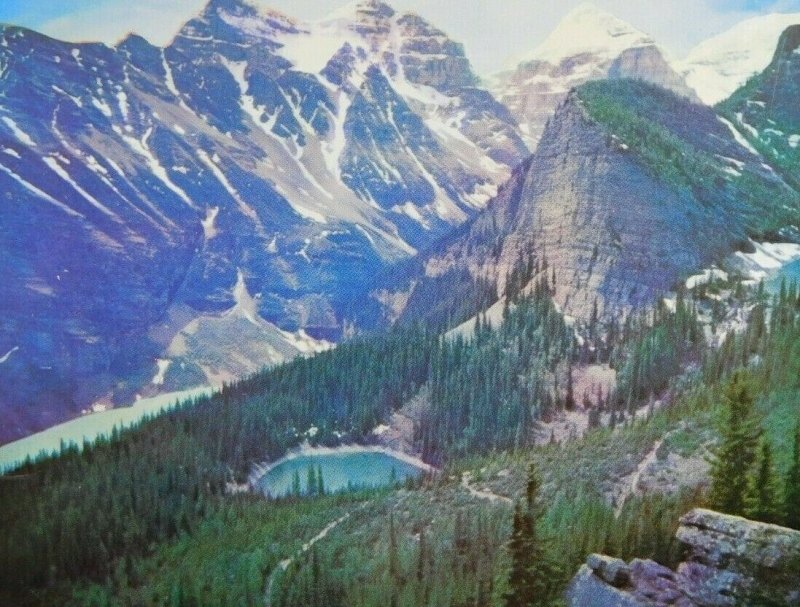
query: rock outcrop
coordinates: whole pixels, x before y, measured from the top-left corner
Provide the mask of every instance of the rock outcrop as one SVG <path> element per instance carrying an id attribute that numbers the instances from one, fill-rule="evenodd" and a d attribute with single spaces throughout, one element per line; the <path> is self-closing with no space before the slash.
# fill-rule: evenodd
<path id="1" fill-rule="evenodd" d="M 569 607 L 652 607 L 666 605 L 681 607 L 728 607 L 738 605 L 800 606 L 800 532 L 773 525 L 748 520 L 703 509 L 694 509 L 682 518 L 676 537 L 685 548 L 686 556 L 675 571 L 649 560 L 636 559 L 629 564 L 607 556 L 591 555 L 572 582 L 566 595 Z"/>
<path id="2" fill-rule="evenodd" d="M 720 111 L 739 129 L 747 140 L 776 166 L 786 178 L 800 184 L 800 107 L 797 100 L 800 95 L 800 16 L 798 24 L 788 27 L 781 35 L 772 61 L 762 73 L 750 79 L 747 84 L 718 106 Z"/>

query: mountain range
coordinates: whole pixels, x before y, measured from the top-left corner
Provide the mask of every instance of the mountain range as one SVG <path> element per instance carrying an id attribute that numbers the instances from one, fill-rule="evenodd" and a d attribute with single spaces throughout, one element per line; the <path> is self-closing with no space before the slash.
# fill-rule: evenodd
<path id="1" fill-rule="evenodd" d="M 652 302 L 682 278 L 759 238 L 796 239 L 798 188 L 794 175 L 797 125 L 792 107 L 795 58 L 791 29 L 769 67 L 770 56 L 789 15 L 754 21 L 755 40 L 729 33 L 699 46 L 684 63 L 673 62 L 651 37 L 588 4 L 577 8 L 517 69 L 483 82 L 472 70 L 463 47 L 417 14 L 401 14 L 379 0 L 355 2 L 317 22 L 305 22 L 237 0 L 213 0 L 162 49 L 133 34 L 115 46 L 66 43 L 11 25 L 0 29 L 0 178 L 7 204 L 0 230 L 0 250 L 6 263 L 0 335 L 2 441 L 16 437 L 85 411 L 130 402 L 134 398 L 199 384 L 219 384 L 292 357 L 324 350 L 355 331 L 431 313 L 430 300 L 451 301 L 450 311 L 479 289 L 496 302 L 517 259 L 533 252 L 547 259 L 561 309 L 583 322 L 594 313 L 618 316 Z M 714 110 L 702 103 L 717 102 L 765 67 L 767 71 Z M 701 86 L 712 70 L 713 90 Z"/>
<path id="2" fill-rule="evenodd" d="M 5 272 L 0 302 L 0 443 L 0 519 L 0 605 L 270 605 L 292 607 L 463 605 L 800 606 L 800 130 L 800 23 L 789 14 L 758 18 L 702 44 L 683 61 L 675 61 L 652 37 L 589 4 L 580 6 L 514 69 L 485 80 L 472 70 L 465 49 L 428 21 L 377 0 L 359 0 L 315 22 L 301 21 L 243 0 L 211 0 L 162 48 L 134 34 L 114 45 L 66 43 L 14 26 L 0 26 L 0 185 L 5 204 L 0 225 L 0 254 Z"/>

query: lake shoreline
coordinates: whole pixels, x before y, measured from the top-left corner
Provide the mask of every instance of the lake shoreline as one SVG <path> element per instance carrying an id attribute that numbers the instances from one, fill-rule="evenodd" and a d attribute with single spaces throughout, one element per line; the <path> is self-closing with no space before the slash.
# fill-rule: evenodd
<path id="1" fill-rule="evenodd" d="M 25 463 L 27 459 L 34 461 L 40 457 L 49 457 L 59 454 L 62 446 L 69 447 L 73 446 L 81 450 L 85 442 L 94 445 L 100 439 L 110 437 L 114 430 L 123 431 L 139 424 L 147 417 L 157 417 L 181 406 L 187 406 L 196 399 L 211 396 L 216 389 L 208 386 L 200 386 L 180 391 L 163 393 L 156 396 L 138 400 L 127 406 L 120 406 L 70 419 L 40 431 L 0 446 L 0 475 L 7 474 Z"/>
<path id="2" fill-rule="evenodd" d="M 253 465 L 247 481 L 251 491 L 261 492 L 258 486 L 259 482 L 272 470 L 285 463 L 302 457 L 327 457 L 341 455 L 364 454 L 382 454 L 396 459 L 419 469 L 428 474 L 434 474 L 440 471 L 416 456 L 379 445 L 370 445 L 352 444 L 333 447 L 313 446 L 306 440 L 300 445 L 289 451 L 282 457 L 276 460 Z"/>

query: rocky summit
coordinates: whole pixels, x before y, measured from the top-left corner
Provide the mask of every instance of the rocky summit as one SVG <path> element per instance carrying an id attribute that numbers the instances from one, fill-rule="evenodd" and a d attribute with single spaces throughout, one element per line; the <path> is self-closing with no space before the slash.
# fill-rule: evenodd
<path id="1" fill-rule="evenodd" d="M 591 555 L 572 582 L 566 598 L 570 607 L 651 607 L 663 605 L 674 605 L 680 607 L 726 607 L 738 605 L 760 605 L 795 606 L 800 604 L 800 532 L 773 525 L 756 522 L 703 509 L 694 509 L 681 519 L 676 538 L 683 545 L 686 555 L 675 571 L 651 561 L 637 559 L 629 563 L 608 556 Z"/>
<path id="2" fill-rule="evenodd" d="M 592 80 L 611 78 L 636 78 L 662 86 L 690 99 L 697 100 L 697 96 L 670 64 L 663 50 L 652 37 L 590 3 L 583 3 L 568 14 L 546 40 L 512 70 L 498 74 L 493 79 L 492 90 L 500 100 L 508 106 L 518 120 L 529 142 L 533 147 L 538 142 L 548 121 L 571 89 Z"/>
<path id="3" fill-rule="evenodd" d="M 748 245 L 748 237 L 794 238 L 791 228 L 800 214 L 800 195 L 793 181 L 772 169 L 736 126 L 712 109 L 655 86 L 636 80 L 607 81 L 585 84 L 567 97 L 550 121 L 534 155 L 515 172 L 483 214 L 423 254 L 405 282 L 392 276 L 391 284 L 373 290 L 373 298 L 382 302 L 385 318 L 396 317 L 431 283 L 443 276 L 465 276 L 497 284 L 497 295 L 502 295 L 507 277 L 517 262 L 532 253 L 548 265 L 548 280 L 553 282 L 556 300 L 564 313 L 584 322 L 596 312 L 601 316 L 617 316 L 647 306 L 676 287 L 684 278 Z"/>

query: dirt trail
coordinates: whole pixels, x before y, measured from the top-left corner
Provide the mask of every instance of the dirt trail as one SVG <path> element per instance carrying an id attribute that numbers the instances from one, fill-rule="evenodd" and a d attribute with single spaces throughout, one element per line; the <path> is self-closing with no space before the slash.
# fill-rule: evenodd
<path id="1" fill-rule="evenodd" d="M 471 484 L 472 480 L 472 472 L 463 472 L 461 480 L 461 486 L 471 495 L 479 499 L 484 499 L 493 502 L 498 502 L 513 505 L 513 500 L 505 496 L 500 495 L 487 491 L 479 490 Z"/>
<path id="2" fill-rule="evenodd" d="M 616 489 L 614 497 L 615 509 L 615 517 L 619 517 L 628 498 L 636 493 L 639 482 L 642 476 L 649 467 L 657 460 L 658 452 L 667 437 L 665 436 L 658 440 L 650 451 L 639 464 L 634 472 L 621 479 Z"/>
<path id="3" fill-rule="evenodd" d="M 331 531 L 344 522 L 350 517 L 352 513 L 348 513 L 337 519 L 331 522 L 315 536 L 303 545 L 293 556 L 283 560 L 277 565 L 269 576 L 265 591 L 264 602 L 267 607 L 271 607 L 273 587 L 278 575 L 283 573 L 291 566 L 293 562 L 301 557 L 313 547 L 317 543 L 325 538 Z M 362 504 L 359 509 L 365 508 L 366 504 Z"/>

